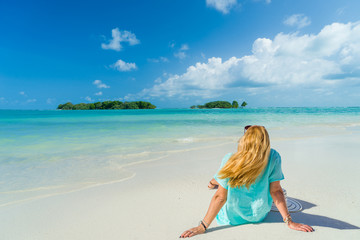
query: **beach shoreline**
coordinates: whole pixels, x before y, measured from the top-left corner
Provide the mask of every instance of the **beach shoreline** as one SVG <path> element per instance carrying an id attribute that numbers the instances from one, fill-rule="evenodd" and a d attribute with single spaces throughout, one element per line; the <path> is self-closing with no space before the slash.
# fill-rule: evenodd
<path id="1" fill-rule="evenodd" d="M 176 239 L 183 230 L 196 225 L 204 215 L 214 191 L 207 190 L 207 183 L 218 168 L 223 155 L 236 149 L 236 142 L 223 144 L 215 147 L 178 152 L 156 161 L 126 166 L 127 170 L 135 172 L 136 176 L 126 181 L 104 185 L 78 191 L 12 205 L 0 208 L 0 221 L 3 228 L 2 239 L 128 239 Z M 360 217 L 356 214 L 360 209 L 360 192 L 356 182 L 360 182 L 357 173 L 360 165 L 357 161 L 357 144 L 360 140 L 360 134 L 356 132 L 337 134 L 336 137 L 323 136 L 286 140 L 273 140 L 272 145 L 282 156 L 285 179 L 281 185 L 287 189 L 288 196 L 296 199 L 302 203 L 304 208 L 302 212 L 293 214 L 294 219 L 313 226 L 317 230 L 313 233 L 302 233 L 288 229 L 281 220 L 279 213 L 271 212 L 263 223 L 229 227 L 218 227 L 214 221 L 207 234 L 197 236 L 193 239 L 232 239 L 236 236 L 252 239 L 263 237 L 270 239 L 336 239 L 357 239 L 360 235 Z M 339 157 L 346 157 L 339 161 Z M 342 142 L 341 148 L 337 145 Z"/>

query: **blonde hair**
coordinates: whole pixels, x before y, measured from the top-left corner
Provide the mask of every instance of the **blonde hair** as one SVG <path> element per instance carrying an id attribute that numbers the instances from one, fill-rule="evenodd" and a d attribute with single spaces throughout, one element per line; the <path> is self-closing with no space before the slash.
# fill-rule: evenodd
<path id="1" fill-rule="evenodd" d="M 270 141 L 268 133 L 264 127 L 260 126 L 251 126 L 245 133 L 243 137 L 240 139 L 238 147 L 238 152 L 232 155 L 227 162 L 219 172 L 219 178 L 224 179 L 229 177 L 228 185 L 233 188 L 237 187 L 246 186 L 249 190 L 249 188 L 256 180 L 258 176 L 262 173 L 266 166 L 268 162 L 268 158 L 270 153 Z"/>

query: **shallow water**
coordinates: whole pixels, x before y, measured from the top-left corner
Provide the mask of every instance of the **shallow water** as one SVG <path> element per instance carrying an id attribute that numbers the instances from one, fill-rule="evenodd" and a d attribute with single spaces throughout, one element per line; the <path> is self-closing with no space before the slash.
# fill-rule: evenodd
<path id="1" fill-rule="evenodd" d="M 243 126 L 250 124 L 264 125 L 268 130 L 272 140 L 284 140 L 296 138 L 303 138 L 327 135 L 332 136 L 345 131 L 351 132 L 360 130 L 360 108 L 251 108 L 247 109 L 205 109 L 201 110 L 179 109 L 131 110 L 81 111 L 40 111 L 18 110 L 0 110 L 0 206 L 4 206 L 21 201 L 72 191 L 100 184 L 123 180 L 133 177 L 134 173 L 127 171 L 125 165 L 160 159 L 172 152 L 188 150 L 194 148 L 200 148 L 227 142 L 235 142 L 243 133 Z"/>

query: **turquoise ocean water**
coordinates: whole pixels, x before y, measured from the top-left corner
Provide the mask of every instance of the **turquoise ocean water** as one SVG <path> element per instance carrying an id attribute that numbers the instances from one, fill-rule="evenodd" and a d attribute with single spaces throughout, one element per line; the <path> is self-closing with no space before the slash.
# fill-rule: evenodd
<path id="1" fill-rule="evenodd" d="M 360 124 L 360 108 L 250 108 L 246 109 L 206 109 L 202 110 L 180 109 L 133 110 L 75 111 L 0 110 L 0 207 L 20 202 L 67 192 L 101 184 L 124 180 L 133 176 L 124 166 L 131 164 L 159 159 L 165 156 L 170 152 L 180 151 L 228 142 L 235 142 L 243 133 L 243 126 L 250 124 L 262 125 L 267 128 L 272 139 L 278 140 L 334 133 L 345 130 L 358 131 Z"/>

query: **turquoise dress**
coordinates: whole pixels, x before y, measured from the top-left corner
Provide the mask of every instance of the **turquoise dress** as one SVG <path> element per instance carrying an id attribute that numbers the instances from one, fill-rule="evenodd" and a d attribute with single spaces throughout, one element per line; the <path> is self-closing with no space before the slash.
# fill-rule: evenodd
<path id="1" fill-rule="evenodd" d="M 224 188 L 228 190 L 226 203 L 221 209 L 216 217 L 218 225 L 236 225 L 248 223 L 254 223 L 262 221 L 266 216 L 270 210 L 273 202 L 270 192 L 270 184 L 271 182 L 283 180 L 284 176 L 281 169 L 281 158 L 277 150 L 271 149 L 268 163 L 262 175 L 258 177 L 255 183 L 250 186 L 249 190 L 245 187 L 240 187 L 232 188 L 227 185 L 229 179 L 222 179 L 218 178 L 218 173 L 220 170 L 233 154 L 231 153 L 227 154 L 223 159 L 218 172 L 215 174 L 214 179 Z"/>

